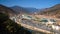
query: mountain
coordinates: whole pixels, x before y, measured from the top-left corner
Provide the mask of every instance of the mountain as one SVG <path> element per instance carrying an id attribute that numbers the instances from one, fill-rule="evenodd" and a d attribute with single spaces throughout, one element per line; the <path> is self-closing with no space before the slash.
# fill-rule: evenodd
<path id="1" fill-rule="evenodd" d="M 15 13 L 12 9 L 1 4 L 0 5 L 0 13 L 4 13 L 10 16 L 13 16 Z"/>
<path id="2" fill-rule="evenodd" d="M 9 7 L 14 10 L 16 14 L 23 13 L 28 13 L 23 7 L 17 6 L 12 6 L 14 7 Z"/>
<path id="3" fill-rule="evenodd" d="M 15 22 L 9 19 L 8 15 L 4 14 L 5 13 L 0 13 L 0 34 L 31 34 L 33 32 L 31 32 L 27 29 L 26 29 L 20 25 L 19 25 Z"/>
<path id="4" fill-rule="evenodd" d="M 26 10 L 30 13 L 34 13 L 34 12 L 38 11 L 38 9 L 29 7 L 26 7 L 25 10 Z"/>
<path id="5" fill-rule="evenodd" d="M 26 7 L 16 6 L 12 6 L 14 7 L 10 7 L 18 14 L 21 13 L 25 13 L 30 14 L 38 10 L 35 8 Z"/>
<path id="6" fill-rule="evenodd" d="M 52 7 L 46 9 L 41 12 L 37 13 L 43 15 L 53 16 L 59 18 L 60 18 L 60 4 L 56 4 L 58 5 L 55 5 Z"/>

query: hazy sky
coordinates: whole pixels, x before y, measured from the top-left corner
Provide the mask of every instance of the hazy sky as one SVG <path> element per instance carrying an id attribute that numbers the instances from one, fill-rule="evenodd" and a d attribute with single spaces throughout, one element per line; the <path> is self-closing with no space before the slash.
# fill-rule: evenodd
<path id="1" fill-rule="evenodd" d="M 8 6 L 15 6 L 16 5 L 24 7 L 28 7 L 41 8 L 45 8 L 53 6 L 57 4 L 60 4 L 60 0 L 0 0 L 0 4 L 2 4 Z"/>

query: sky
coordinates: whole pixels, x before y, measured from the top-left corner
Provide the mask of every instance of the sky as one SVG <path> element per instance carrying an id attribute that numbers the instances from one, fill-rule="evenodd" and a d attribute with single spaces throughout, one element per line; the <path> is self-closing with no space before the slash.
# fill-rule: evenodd
<path id="1" fill-rule="evenodd" d="M 60 0 L 0 0 L 0 4 L 2 4 L 10 7 L 14 6 L 18 6 L 27 7 L 38 8 L 39 9 L 44 8 L 48 8 L 53 6 L 57 4 L 60 4 Z"/>

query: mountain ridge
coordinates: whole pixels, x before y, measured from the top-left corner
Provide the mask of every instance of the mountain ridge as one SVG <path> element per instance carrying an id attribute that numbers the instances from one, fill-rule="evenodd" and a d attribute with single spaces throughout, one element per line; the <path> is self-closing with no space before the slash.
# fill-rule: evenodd
<path id="1" fill-rule="evenodd" d="M 28 13 L 26 14 L 30 14 L 38 10 L 39 9 L 27 7 L 16 6 L 12 6 L 14 7 L 11 7 L 14 11 L 18 13 L 23 12 Z"/>
<path id="2" fill-rule="evenodd" d="M 15 14 L 13 10 L 11 8 L 7 7 L 4 5 L 0 4 L 0 13 L 4 13 L 8 15 L 13 16 Z"/>
<path id="3" fill-rule="evenodd" d="M 53 16 L 59 18 L 60 18 L 60 4 L 56 4 L 58 5 L 55 5 L 42 12 L 38 13 L 42 15 Z"/>

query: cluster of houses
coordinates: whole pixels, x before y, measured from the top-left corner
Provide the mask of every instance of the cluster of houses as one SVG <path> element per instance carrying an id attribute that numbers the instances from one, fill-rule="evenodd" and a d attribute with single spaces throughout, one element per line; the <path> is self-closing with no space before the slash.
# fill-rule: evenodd
<path id="1" fill-rule="evenodd" d="M 44 24 L 49 27 L 49 26 L 54 30 L 60 30 L 60 26 L 55 25 L 55 23 L 57 23 L 55 19 L 53 19 L 43 18 L 43 17 L 39 19 L 37 19 L 33 16 L 34 17 L 27 15 L 22 15 L 23 20 L 24 19 L 33 20 L 40 20 L 38 21 L 42 24 Z"/>
<path id="2" fill-rule="evenodd" d="M 39 20 L 40 23 L 52 28 L 54 30 L 59 30 L 60 32 L 60 26 L 56 25 L 55 26 L 56 20 L 55 19 L 51 19 L 43 18 L 38 19 L 34 17 L 33 15 L 33 17 L 29 15 L 25 15 L 27 14 L 19 16 L 10 17 L 10 19 L 16 22 L 18 21 L 19 23 L 20 19 L 22 19 L 33 20 L 37 20 L 38 21 Z"/>

